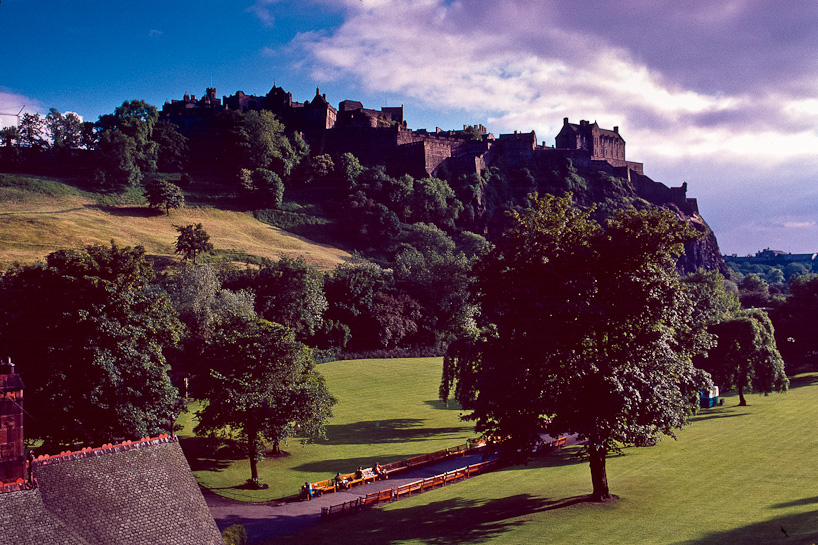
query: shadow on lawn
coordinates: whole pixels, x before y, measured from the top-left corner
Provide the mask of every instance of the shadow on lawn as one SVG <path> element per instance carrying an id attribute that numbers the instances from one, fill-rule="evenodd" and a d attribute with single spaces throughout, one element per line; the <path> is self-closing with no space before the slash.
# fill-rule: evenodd
<path id="1" fill-rule="evenodd" d="M 160 210 L 144 206 L 116 206 L 104 205 L 90 204 L 85 206 L 86 208 L 99 210 L 113 216 L 124 217 L 140 217 L 142 218 L 153 217 L 165 214 L 164 210 Z"/>
<path id="2" fill-rule="evenodd" d="M 749 413 L 745 411 L 745 408 L 738 405 L 732 405 L 728 406 L 719 406 L 707 409 L 706 409 L 690 418 L 691 423 L 720 418 L 726 418 L 742 416 L 749 414 Z"/>
<path id="3" fill-rule="evenodd" d="M 188 437 L 186 438 L 180 438 L 179 442 L 192 471 L 219 471 L 228 467 L 231 465 L 232 460 L 241 458 L 242 454 L 222 441 L 217 439 L 202 437 Z"/>
<path id="4" fill-rule="evenodd" d="M 438 545 L 483 543 L 500 539 L 507 532 L 530 522 L 535 514 L 570 506 L 586 501 L 586 496 L 556 499 L 542 498 L 524 494 L 486 501 L 456 498 L 405 509 L 395 509 L 379 512 L 376 516 L 366 517 L 366 521 L 359 519 L 360 524 L 350 524 L 349 519 L 331 523 L 344 529 L 338 533 L 339 543 L 368 543 L 391 544 L 409 541 Z"/>
<path id="5" fill-rule="evenodd" d="M 700 422 L 713 419 L 718 419 L 735 417 L 744 416 L 750 413 L 745 412 L 741 412 L 739 413 L 722 413 L 714 414 L 698 415 L 690 418 L 690 423 Z"/>
<path id="6" fill-rule="evenodd" d="M 790 377 L 789 389 L 791 389 L 813 385 L 818 382 L 818 375 L 812 374 Z"/>
<path id="7" fill-rule="evenodd" d="M 734 545 L 773 544 L 780 543 L 790 545 L 794 544 L 805 545 L 818 542 L 818 511 L 790 515 L 737 528 L 724 532 L 717 532 L 711 533 L 700 539 L 684 541 L 683 544 L 710 545 L 718 545 L 727 544 Z"/>
<path id="8" fill-rule="evenodd" d="M 423 403 L 435 409 L 443 410 L 456 411 L 461 411 L 463 410 L 459 403 L 453 400 L 449 400 L 448 404 L 439 399 L 433 400 L 427 400 Z"/>
<path id="9" fill-rule="evenodd" d="M 805 498 L 798 500 L 776 504 L 769 506 L 772 508 L 784 508 L 800 506 L 814 504 L 818 503 L 818 496 L 815 497 Z"/>
<path id="10" fill-rule="evenodd" d="M 465 427 L 430 428 L 422 426 L 424 420 L 420 419 L 404 418 L 373 421 L 362 421 L 341 425 L 327 425 L 327 443 L 335 445 L 369 444 L 386 443 L 401 443 L 425 440 L 436 435 L 461 433 Z"/>

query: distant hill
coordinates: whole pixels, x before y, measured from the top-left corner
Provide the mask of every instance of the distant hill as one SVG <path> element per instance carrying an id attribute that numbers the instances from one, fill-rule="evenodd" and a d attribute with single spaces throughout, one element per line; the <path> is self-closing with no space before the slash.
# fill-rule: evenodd
<path id="1" fill-rule="evenodd" d="M 315 243 L 259 221 L 250 213 L 203 206 L 172 210 L 169 216 L 158 212 L 143 204 L 137 204 L 138 196 L 113 198 L 109 196 L 83 191 L 58 179 L 20 175 L 0 174 L 0 270 L 5 270 L 15 262 L 31 263 L 58 249 L 95 244 L 107 244 L 111 239 L 122 245 L 142 245 L 160 268 L 178 262 L 180 257 L 175 255 L 176 225 L 202 223 L 216 249 L 216 256 L 209 258 L 237 262 L 256 261 L 260 258 L 276 259 L 283 255 L 295 256 L 303 255 L 308 263 L 326 271 L 351 257 L 346 251 Z"/>

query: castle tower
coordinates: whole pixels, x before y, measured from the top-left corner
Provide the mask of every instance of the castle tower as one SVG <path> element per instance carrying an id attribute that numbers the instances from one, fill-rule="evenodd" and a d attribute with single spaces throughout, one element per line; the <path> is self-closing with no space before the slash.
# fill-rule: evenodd
<path id="1" fill-rule="evenodd" d="M 21 478 L 26 479 L 26 462 L 24 454 L 23 435 L 23 383 L 21 377 L 15 373 L 15 367 L 10 358 L 5 362 L 0 362 L 0 483 L 11 483 Z"/>

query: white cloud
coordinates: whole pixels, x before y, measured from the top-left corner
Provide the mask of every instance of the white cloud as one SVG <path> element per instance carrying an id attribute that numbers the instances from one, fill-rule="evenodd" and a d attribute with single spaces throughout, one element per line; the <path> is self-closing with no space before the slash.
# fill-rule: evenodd
<path id="1" fill-rule="evenodd" d="M 539 140 L 552 145 L 564 118 L 597 120 L 605 128 L 619 126 L 626 141 L 629 159 L 644 162 L 647 175 L 674 187 L 686 181 L 726 251 L 750 252 L 767 245 L 793 251 L 818 250 L 818 228 L 813 210 L 818 209 L 818 189 L 809 191 L 818 175 L 818 130 L 818 81 L 814 59 L 814 29 L 818 19 L 812 0 L 793 0 L 783 12 L 774 0 L 738 1 L 693 0 L 684 6 L 670 0 L 641 1 L 628 4 L 572 3 L 549 0 L 313 0 L 343 11 L 344 23 L 326 33 L 301 33 L 291 45 L 318 82 L 340 80 L 369 94 L 399 95 L 415 107 L 462 115 L 465 122 L 484 122 L 492 133 L 536 130 Z"/>
<path id="2" fill-rule="evenodd" d="M 818 100 L 787 95 L 782 91 L 759 94 L 749 91 L 731 92 L 736 86 L 706 90 L 687 85 L 673 70 L 639 60 L 650 56 L 615 41 L 598 29 L 556 24 L 565 11 L 551 2 L 445 2 L 441 0 L 371 0 L 351 2 L 343 0 L 333 3 L 346 8 L 346 22 L 329 35 L 303 34 L 296 41 L 312 58 L 312 76 L 320 81 L 348 78 L 362 86 L 366 92 L 400 94 L 434 109 L 455 109 L 485 117 L 494 132 L 535 129 L 542 139 L 552 139 L 564 117 L 598 120 L 602 126 L 620 125 L 631 149 L 652 156 L 687 157 L 727 154 L 744 157 L 749 161 L 779 161 L 806 156 L 818 147 L 818 135 L 807 129 L 818 121 Z M 707 12 L 722 24 L 733 24 L 750 16 L 742 2 L 729 2 Z M 708 32 L 710 41 L 723 40 L 715 23 L 705 20 L 689 23 L 700 36 Z M 714 64 L 730 60 L 726 58 L 708 62 Z"/>
<path id="3" fill-rule="evenodd" d="M 274 26 L 275 18 L 271 11 L 270 6 L 279 0 L 256 0 L 253 5 L 249 6 L 246 11 L 254 15 L 266 26 Z"/>
<path id="4" fill-rule="evenodd" d="M 12 126 L 16 124 L 17 120 L 16 116 L 24 106 L 21 114 L 28 113 L 43 113 L 44 109 L 38 100 L 19 94 L 0 87 L 0 127 Z"/>

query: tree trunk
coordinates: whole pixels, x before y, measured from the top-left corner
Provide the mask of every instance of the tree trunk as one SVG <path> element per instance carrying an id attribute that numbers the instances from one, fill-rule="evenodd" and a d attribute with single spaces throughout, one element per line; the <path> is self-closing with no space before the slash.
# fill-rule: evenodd
<path id="1" fill-rule="evenodd" d="M 257 432 L 253 429 L 247 430 L 248 438 L 248 449 L 250 462 L 251 478 L 253 481 L 257 482 L 258 478 L 258 471 L 257 467 L 258 455 L 258 451 Z"/>
<path id="2" fill-rule="evenodd" d="M 589 460 L 593 487 L 593 491 L 591 496 L 594 501 L 603 502 L 612 499 L 608 486 L 606 470 L 606 458 L 607 452 L 604 446 L 591 446 L 589 449 Z"/>
<path id="3" fill-rule="evenodd" d="M 747 405 L 746 400 L 744 396 L 743 390 L 743 386 L 739 385 L 738 387 L 739 399 L 740 399 L 739 406 L 745 406 Z"/>

